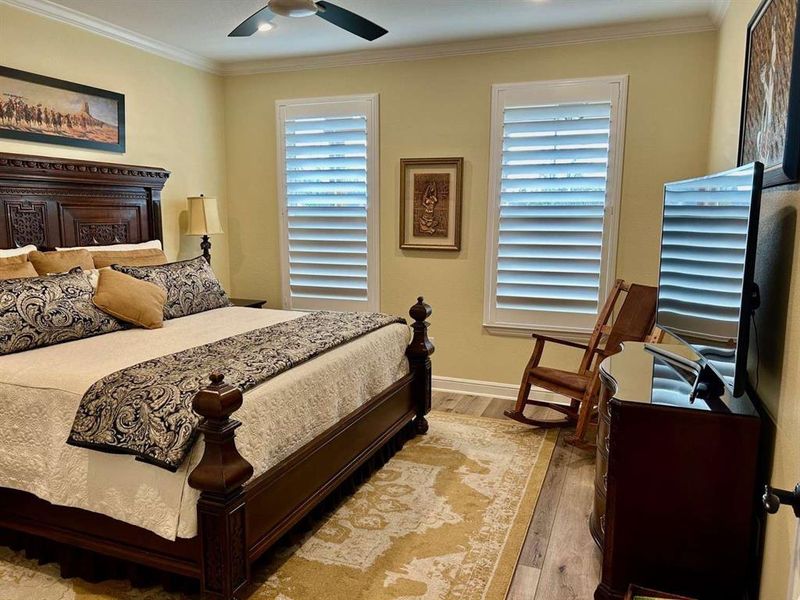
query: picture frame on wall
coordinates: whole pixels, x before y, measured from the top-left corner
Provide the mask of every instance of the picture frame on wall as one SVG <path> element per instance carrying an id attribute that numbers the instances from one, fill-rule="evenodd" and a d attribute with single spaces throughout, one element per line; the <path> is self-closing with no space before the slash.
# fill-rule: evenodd
<path id="1" fill-rule="evenodd" d="M 401 159 L 400 178 L 400 249 L 456 251 L 460 250 L 461 238 L 461 215 L 463 172 L 463 157 L 450 157 L 448 158 L 425 158 Z"/>
<path id="2" fill-rule="evenodd" d="M 20 70 L 0 65 L 0 138 L 10 139 L 101 150 L 121 153 L 125 151 L 125 102 L 123 94 Z"/>
<path id="3" fill-rule="evenodd" d="M 769 187 L 797 181 L 800 175 L 800 26 L 800 0 L 763 0 L 748 25 L 741 118 L 739 135 L 738 164 L 742 165 L 755 161 L 765 163 L 764 186 Z"/>

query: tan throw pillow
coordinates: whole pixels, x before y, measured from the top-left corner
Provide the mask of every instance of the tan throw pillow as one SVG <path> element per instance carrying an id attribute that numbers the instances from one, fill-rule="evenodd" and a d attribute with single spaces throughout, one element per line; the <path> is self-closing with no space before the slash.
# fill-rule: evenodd
<path id="1" fill-rule="evenodd" d="M 167 297 L 166 292 L 156 285 L 110 269 L 104 269 L 99 272 L 98 286 L 92 301 L 95 306 L 104 312 L 121 320 L 144 328 L 153 329 L 163 327 L 164 305 Z"/>
<path id="2" fill-rule="evenodd" d="M 135 250 L 113 251 L 97 251 L 91 252 L 95 268 L 99 269 L 116 264 L 127 266 L 153 266 L 167 264 L 167 258 L 163 251 L 159 249 L 137 249 Z"/>
<path id="3" fill-rule="evenodd" d="M 0 259 L 0 280 L 37 277 L 39 276 L 32 264 L 30 262 L 26 261 L 14 264 L 3 264 L 2 259 Z"/>
<path id="4" fill-rule="evenodd" d="M 78 267 L 88 271 L 94 268 L 94 264 L 91 255 L 87 250 L 81 249 L 76 250 L 41 252 L 39 251 L 31 252 L 28 257 L 38 274 L 42 276 L 53 273 L 64 273 Z"/>
<path id="5" fill-rule="evenodd" d="M 0 268 L 3 268 L 23 264 L 28 262 L 28 255 L 15 255 L 11 256 L 5 257 L 0 257 Z"/>

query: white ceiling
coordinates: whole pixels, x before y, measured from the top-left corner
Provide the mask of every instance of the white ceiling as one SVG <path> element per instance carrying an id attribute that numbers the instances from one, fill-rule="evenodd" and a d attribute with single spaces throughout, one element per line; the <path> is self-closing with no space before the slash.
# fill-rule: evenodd
<path id="1" fill-rule="evenodd" d="M 243 61 L 269 60 L 417 46 L 469 40 L 534 34 L 560 30 L 682 18 L 714 17 L 727 0 L 333 0 L 338 4 L 375 22 L 389 30 L 388 34 L 373 42 L 367 42 L 314 16 L 300 19 L 276 17 L 274 30 L 247 38 L 228 38 L 227 34 L 241 21 L 265 5 L 265 0 L 10 0 L 12 4 L 24 4 L 34 1 L 41 10 L 41 4 L 54 5 L 55 11 L 77 11 L 82 14 L 69 14 L 71 22 L 92 21 L 95 29 L 109 24 L 218 64 L 227 65 Z"/>

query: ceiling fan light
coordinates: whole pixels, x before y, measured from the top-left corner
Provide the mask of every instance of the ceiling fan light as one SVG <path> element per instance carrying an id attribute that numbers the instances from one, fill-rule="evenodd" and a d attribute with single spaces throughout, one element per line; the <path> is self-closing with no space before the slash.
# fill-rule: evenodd
<path id="1" fill-rule="evenodd" d="M 273 29 L 274 29 L 274 25 L 272 23 L 268 22 L 263 22 L 258 25 L 258 31 L 261 32 L 267 32 Z"/>
<path id="2" fill-rule="evenodd" d="M 318 9 L 313 0 L 270 0 L 268 5 L 270 10 L 278 15 L 290 17 L 304 17 L 311 16 L 317 13 Z"/>

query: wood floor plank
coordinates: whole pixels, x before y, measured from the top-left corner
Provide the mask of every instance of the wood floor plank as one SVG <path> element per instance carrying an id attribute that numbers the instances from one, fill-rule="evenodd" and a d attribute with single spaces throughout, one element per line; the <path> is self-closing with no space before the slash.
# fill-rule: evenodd
<path id="1" fill-rule="evenodd" d="M 435 392 L 432 396 L 432 408 L 435 410 L 439 410 L 445 412 L 452 412 L 456 405 L 461 401 L 462 397 L 461 395 L 441 392 Z"/>
<path id="2" fill-rule="evenodd" d="M 488 397 L 462 395 L 460 400 L 454 408 L 454 412 L 474 416 L 481 416 L 489 405 L 492 399 Z"/>
<path id="3" fill-rule="evenodd" d="M 535 600 L 585 600 L 592 597 L 599 580 L 600 566 L 600 556 L 588 530 L 588 520 L 591 510 L 593 493 L 594 455 L 574 448 L 568 461 L 566 481 L 559 501 L 537 588 Z"/>
<path id="4" fill-rule="evenodd" d="M 444 401 L 452 395 L 448 394 L 450 393 L 433 390 L 431 395 L 432 405 L 432 409 L 438 410 L 438 405 Z"/>
<path id="5" fill-rule="evenodd" d="M 520 564 L 541 569 L 543 565 L 561 496 L 566 482 L 568 471 L 567 467 L 571 459 L 573 448 L 565 443 L 566 436 L 562 434 L 556 444 L 535 511 L 519 559 Z"/>
<path id="6" fill-rule="evenodd" d="M 526 417 L 534 419 L 558 421 L 563 420 L 564 415 L 546 407 L 531 405 L 527 405 L 524 411 Z"/>
<path id="7" fill-rule="evenodd" d="M 505 418 L 503 412 L 506 410 L 511 410 L 514 405 L 514 401 L 505 399 L 492 398 L 481 416 L 491 418 Z"/>
<path id="8" fill-rule="evenodd" d="M 505 600 L 534 600 L 540 573 L 540 569 L 522 565 L 518 565 L 513 579 Z"/>

